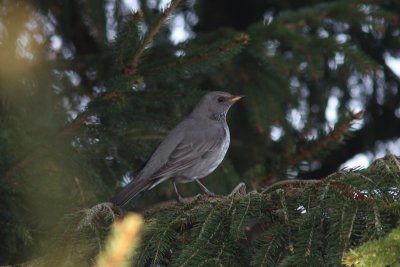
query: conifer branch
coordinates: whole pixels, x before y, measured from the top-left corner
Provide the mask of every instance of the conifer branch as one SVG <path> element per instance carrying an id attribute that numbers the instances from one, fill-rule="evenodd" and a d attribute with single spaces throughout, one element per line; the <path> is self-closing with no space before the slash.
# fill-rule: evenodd
<path id="1" fill-rule="evenodd" d="M 355 222 L 358 211 L 358 207 L 357 206 L 354 212 L 352 217 L 351 218 L 351 222 L 346 235 L 344 238 L 344 242 L 342 251 L 342 255 L 344 255 L 350 245 L 351 239 L 351 235 L 352 235 Z"/>
<path id="2" fill-rule="evenodd" d="M 355 189 L 348 185 L 336 181 L 334 176 L 339 173 L 335 173 L 331 175 L 322 179 L 316 180 L 302 180 L 298 179 L 284 180 L 274 183 L 263 190 L 261 194 L 265 194 L 275 190 L 288 189 L 286 194 L 290 194 L 288 192 L 296 193 L 296 190 L 303 190 L 306 186 L 311 185 L 320 187 L 323 186 L 328 186 L 335 189 L 340 192 L 345 196 L 350 199 L 358 201 L 365 201 L 373 203 L 373 198 L 368 196 L 360 191 Z"/>
<path id="3" fill-rule="evenodd" d="M 326 136 L 319 140 L 318 140 L 310 146 L 306 148 L 300 149 L 298 153 L 291 158 L 284 164 L 278 167 L 267 175 L 264 178 L 260 183 L 262 185 L 266 185 L 275 177 L 282 174 L 286 170 L 291 166 L 295 166 L 304 160 L 310 159 L 324 149 L 326 149 L 330 144 L 340 143 L 342 139 L 346 134 L 351 127 L 355 120 L 360 120 L 362 117 L 362 112 L 354 113 L 350 112 L 350 116 L 340 124 L 336 126 L 334 130 Z"/>
<path id="4" fill-rule="evenodd" d="M 217 198 L 194 198 L 191 203 L 181 204 L 172 203 L 168 206 L 152 208 L 143 213 L 147 227 L 143 228 L 141 244 L 135 251 L 134 264 L 140 266 L 155 265 L 167 262 L 175 266 L 197 266 L 205 262 L 218 262 L 224 265 L 239 259 L 234 257 L 244 251 L 251 254 L 252 266 L 274 266 L 284 262 L 291 266 L 294 261 L 316 258 L 321 262 L 328 263 L 321 253 L 329 255 L 329 262 L 336 266 L 342 259 L 342 253 L 348 249 L 374 237 L 376 233 L 370 233 L 361 240 L 351 238 L 361 229 L 375 224 L 377 214 L 382 222 L 391 218 L 396 222 L 400 215 L 392 210 L 397 206 L 399 177 L 398 158 L 389 156 L 372 164 L 368 169 L 344 172 L 340 171 L 321 180 L 307 181 L 287 181 L 260 193 L 254 192 L 244 195 L 234 193 L 227 197 Z M 98 233 L 91 230 L 107 231 L 118 215 L 109 203 L 103 203 L 78 213 L 72 217 L 71 226 L 57 245 L 61 255 L 85 260 L 96 255 L 99 249 L 95 244 Z M 392 193 L 386 197 L 371 194 L 369 201 L 374 201 L 378 210 L 372 210 L 369 202 L 339 193 L 335 190 L 326 190 L 326 186 L 336 190 L 336 184 L 342 184 L 359 191 L 366 190 Z M 329 243 L 319 244 L 315 252 L 316 238 L 327 233 L 323 228 L 313 222 L 325 218 L 334 235 L 329 235 Z M 243 239 L 236 239 L 237 230 L 246 233 L 257 231 L 257 238 L 253 239 L 247 235 L 243 235 Z M 109 262 L 122 259 L 121 251 L 110 248 L 117 252 L 105 258 Z M 394 225 L 382 224 L 382 233 L 378 236 L 383 236 Z M 122 246 L 125 252 L 128 243 L 125 236 L 121 236 Z M 371 178 L 375 181 L 366 185 L 363 175 Z M 84 243 L 79 241 L 85 233 L 89 235 Z M 306 207 L 306 215 L 297 209 L 301 206 Z M 262 206 L 251 204 L 260 199 Z M 328 208 L 321 213 L 321 205 Z M 66 241 L 78 243 L 69 246 Z M 310 266 L 301 262 L 298 266 Z M 340 209 L 331 208 L 338 206 L 344 207 Z M 288 185 L 296 187 L 293 191 Z M 307 251 L 302 250 L 305 243 Z M 48 266 L 59 266 L 55 264 Z"/>
<path id="5" fill-rule="evenodd" d="M 28 165 L 39 156 L 42 148 L 51 146 L 52 142 L 45 143 L 47 144 L 42 143 L 38 145 L 29 152 L 25 154 L 25 155 L 15 162 L 15 164 L 5 172 L 4 177 L 7 182 L 18 170 L 22 169 Z M 89 111 L 84 111 L 74 120 L 62 129 L 56 136 L 67 136 L 71 134 L 77 130 L 86 120 L 90 115 Z"/>
<path id="6" fill-rule="evenodd" d="M 134 54 L 130 63 L 126 66 L 125 70 L 124 70 L 126 74 L 130 75 L 134 75 L 136 72 L 136 68 L 139 60 L 141 56 L 145 50 L 159 31 L 166 20 L 175 10 L 178 6 L 181 1 L 182 0 L 173 0 L 170 5 L 163 13 L 160 18 L 157 22 L 149 31 L 141 44 Z"/>
<path id="7" fill-rule="evenodd" d="M 169 71 L 180 68 L 182 66 L 194 65 L 207 60 L 216 56 L 223 54 L 247 44 L 249 41 L 249 36 L 243 33 L 238 36 L 231 42 L 211 50 L 204 53 L 196 54 L 187 58 L 185 57 L 181 59 L 176 59 L 172 62 L 163 65 L 152 67 L 146 68 L 139 72 L 139 73 L 143 75 L 147 75 L 150 73 L 155 73 L 166 70 Z"/>
<path id="8" fill-rule="evenodd" d="M 299 187 L 301 188 L 308 184 L 315 184 L 320 183 L 324 180 L 298 180 L 292 179 L 294 180 L 287 180 L 281 181 L 274 183 L 263 190 L 262 192 L 265 193 L 272 190 L 272 189 L 279 188 L 284 188 L 288 187 L 292 188 Z"/>
<path id="9" fill-rule="evenodd" d="M 81 125 L 85 123 L 91 114 L 88 110 L 86 110 L 78 115 L 77 118 L 67 125 L 60 131 L 59 135 L 62 136 L 67 136 L 73 134 Z"/>
<path id="10" fill-rule="evenodd" d="M 291 237 L 291 233 L 289 225 L 290 223 L 288 207 L 286 202 L 287 202 L 286 198 L 285 197 L 285 193 L 283 189 L 279 189 L 278 194 L 279 194 L 280 202 L 284 217 L 284 222 L 286 230 L 288 237 L 288 248 L 290 252 L 290 253 L 294 253 L 294 246 L 292 241 L 290 237 Z"/>
<path id="11" fill-rule="evenodd" d="M 5 181 L 9 181 L 16 173 L 18 171 L 26 167 L 32 162 L 42 156 L 41 153 L 43 153 L 43 148 L 51 147 L 55 141 L 59 140 L 59 138 L 66 137 L 73 135 L 87 120 L 92 114 L 92 110 L 87 109 L 82 112 L 73 120 L 64 126 L 59 132 L 55 134 L 44 143 L 41 143 L 37 145 L 29 151 L 28 151 L 22 156 L 5 172 L 4 177 Z M 120 98 L 122 92 L 118 91 L 110 91 L 98 96 L 95 100 L 93 96 L 90 101 L 99 101 L 106 100 L 110 102 L 117 102 L 121 101 Z M 130 139 L 134 140 L 158 140 L 163 137 L 159 135 L 149 135 L 151 136 L 133 137 Z"/>
<path id="12" fill-rule="evenodd" d="M 18 160 L 5 172 L 4 177 L 7 182 L 10 178 L 14 176 L 17 171 L 22 169 L 28 165 L 33 161 L 39 157 L 43 147 L 51 147 L 54 141 L 58 140 L 59 137 L 67 137 L 75 133 L 87 120 L 93 113 L 88 109 L 82 112 L 73 120 L 69 123 L 64 126 L 59 132 L 54 135 L 45 143 L 41 143 L 39 144 L 24 155 Z M 109 91 L 97 97 L 96 101 L 107 100 L 111 102 L 114 101 L 118 101 L 118 97 L 120 96 L 120 92 L 114 91 Z M 147 139 L 159 139 L 159 136 L 152 136 Z M 90 98 L 93 100 L 93 97 Z"/>

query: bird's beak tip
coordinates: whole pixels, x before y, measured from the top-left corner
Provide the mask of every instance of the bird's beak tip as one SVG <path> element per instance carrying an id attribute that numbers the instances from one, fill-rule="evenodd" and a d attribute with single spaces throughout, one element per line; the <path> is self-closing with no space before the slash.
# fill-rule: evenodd
<path id="1" fill-rule="evenodd" d="M 241 99 L 242 98 L 246 96 L 242 95 L 234 95 L 236 96 L 232 96 L 229 100 L 229 102 L 234 103 Z"/>

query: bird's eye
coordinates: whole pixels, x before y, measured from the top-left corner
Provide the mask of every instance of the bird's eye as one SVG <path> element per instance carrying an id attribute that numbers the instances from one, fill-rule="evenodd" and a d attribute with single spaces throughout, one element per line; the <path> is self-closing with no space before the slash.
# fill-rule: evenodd
<path id="1" fill-rule="evenodd" d="M 220 97 L 216 100 L 220 103 L 222 103 L 224 100 L 224 98 L 222 97 Z"/>

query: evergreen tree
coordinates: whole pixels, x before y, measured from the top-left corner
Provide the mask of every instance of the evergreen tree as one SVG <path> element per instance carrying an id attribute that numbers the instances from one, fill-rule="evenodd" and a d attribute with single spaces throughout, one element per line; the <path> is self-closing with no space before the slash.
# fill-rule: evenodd
<path id="1" fill-rule="evenodd" d="M 142 238 L 130 261 L 135 266 L 337 266 L 343 264 L 399 264 L 399 253 L 394 250 L 363 262 L 361 258 L 395 242 L 398 233 L 400 182 L 400 160 L 390 155 L 373 163 L 365 170 L 337 170 L 340 165 L 355 154 L 371 149 L 379 141 L 386 141 L 399 135 L 399 79 L 385 61 L 388 56 L 399 56 L 400 6 L 396 1 L 365 0 L 337 1 L 192 1 L 174 0 L 166 5 L 159 1 L 139 1 L 140 11 L 133 12 L 121 1 L 60 0 L 48 1 L 2 0 L 0 11 L 0 264 L 24 263 L 28 266 L 93 266 L 103 247 L 111 225 L 121 213 L 105 202 L 142 164 L 170 129 L 186 115 L 201 96 L 212 89 L 247 95 L 247 99 L 233 108 L 228 118 L 232 134 L 231 148 L 222 165 L 204 181 L 207 186 L 225 197 L 209 199 L 197 196 L 180 205 L 169 201 L 175 196 L 171 184 L 164 183 L 135 202 L 135 208 L 144 215 Z M 178 22 L 183 24 L 189 36 L 182 43 L 171 37 Z M 198 194 L 197 186 L 188 184 L 180 187 L 185 197 Z M 337 101 L 336 120 L 325 116 L 328 103 Z M 355 250 L 349 250 L 378 238 Z M 354 129 L 354 122 L 362 120 Z M 105 262 L 101 256 L 97 263 Z"/>

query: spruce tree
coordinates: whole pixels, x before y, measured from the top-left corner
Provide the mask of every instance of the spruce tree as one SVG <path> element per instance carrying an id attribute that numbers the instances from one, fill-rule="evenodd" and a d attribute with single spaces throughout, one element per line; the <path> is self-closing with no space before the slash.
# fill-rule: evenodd
<path id="1" fill-rule="evenodd" d="M 102 266 L 115 256 L 111 247 L 119 241 L 106 241 L 110 233 L 117 239 L 132 231 L 117 224 L 124 216 L 123 212 L 106 201 L 132 176 L 170 129 L 186 115 L 201 96 L 212 89 L 247 95 L 247 99 L 233 108 L 228 117 L 232 138 L 229 154 L 219 168 L 205 179 L 205 184 L 223 197 L 210 199 L 199 196 L 196 185 L 182 185 L 180 189 L 188 199 L 184 204 L 175 204 L 172 185 L 166 182 L 135 201 L 133 209 L 141 213 L 144 219 L 139 238 L 132 234 L 128 265 L 137 266 L 334 266 L 346 265 L 374 266 L 399 264 L 397 247 L 399 212 L 400 159 L 391 154 L 372 163 L 369 168 L 339 170 L 339 166 L 352 156 L 370 149 L 379 141 L 386 141 L 399 135 L 399 79 L 384 59 L 399 54 L 399 5 L 396 1 L 362 0 L 340 1 L 247 1 L 192 1 L 174 0 L 166 4 L 161 1 L 138 1 L 141 10 L 130 11 L 123 1 L 2 0 L 0 12 L 0 264 L 23 264 L 27 266 Z M 175 23 L 183 21 L 189 36 L 182 43 L 171 38 Z M 325 114 L 329 101 L 337 101 L 336 119 L 329 119 Z M 139 218 L 133 225 L 141 225 Z"/>

